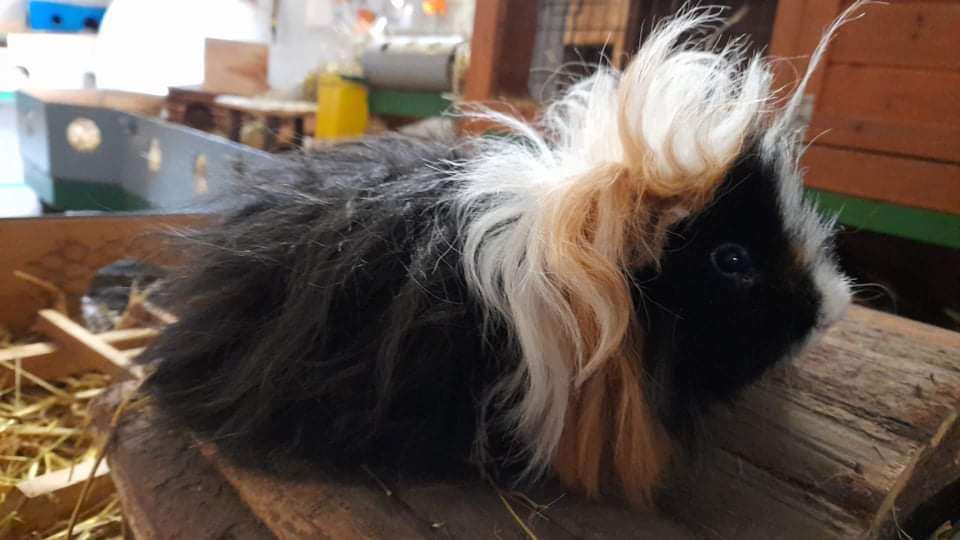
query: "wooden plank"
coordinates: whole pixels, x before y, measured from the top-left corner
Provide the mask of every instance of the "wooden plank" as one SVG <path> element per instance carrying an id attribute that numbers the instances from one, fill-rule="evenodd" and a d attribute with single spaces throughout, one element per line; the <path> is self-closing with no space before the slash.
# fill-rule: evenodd
<path id="1" fill-rule="evenodd" d="M 14 363 L 19 360 L 22 369 L 44 380 L 53 380 L 86 371 L 86 365 L 75 362 L 71 352 L 52 343 L 35 343 L 0 349 L 0 362 Z M 136 328 L 134 329 L 118 330 L 97 334 L 96 337 L 124 352 L 129 358 L 132 352 L 138 352 L 157 335 L 157 330 Z M 0 389 L 7 388 L 14 384 L 15 374 L 8 370 L 1 370 L 0 375 Z M 23 378 L 20 384 L 31 385 L 30 380 Z"/>
<path id="2" fill-rule="evenodd" d="M 955 214 L 960 212 L 960 165 L 888 156 L 851 150 L 814 145 L 806 153 L 802 162 L 808 169 L 806 176 L 807 185 L 814 188 L 907 206 Z"/>
<path id="3" fill-rule="evenodd" d="M 891 121 L 832 116 L 818 112 L 814 116 L 807 132 L 808 139 L 824 145 L 867 150 L 946 161 L 960 162 L 960 126 L 949 126 L 928 124 L 908 123 L 898 120 Z"/>
<path id="4" fill-rule="evenodd" d="M 203 90 L 211 92 L 243 96 L 256 96 L 268 92 L 267 72 L 269 47 L 264 44 L 233 41 L 207 38 L 205 42 L 205 71 Z"/>
<path id="5" fill-rule="evenodd" d="M 0 508 L 0 516 L 4 517 L 16 513 L 16 519 L 6 531 L 0 530 L 0 536 L 12 538 L 26 537 L 32 531 L 43 530 L 51 524 L 69 518 L 78 500 L 84 484 L 92 473 L 95 460 L 91 458 L 72 467 L 63 469 L 21 482 L 8 494 Z M 105 462 L 98 467 L 93 482 L 81 510 L 94 508 L 114 492 L 109 476 L 109 468 Z"/>
<path id="6" fill-rule="evenodd" d="M 954 70 L 960 69 L 960 31 L 960 5 L 955 2 L 905 2 L 901 1 L 869 8 L 862 24 L 854 24 L 840 34 L 832 45 L 831 62 L 841 63 Z"/>
<path id="7" fill-rule="evenodd" d="M 537 14 L 537 3 L 524 0 L 485 0 L 477 3 L 471 44 L 471 60 L 464 93 L 466 101 L 484 101 L 505 97 L 527 96 L 527 85 L 536 30 Z"/>
<path id="8" fill-rule="evenodd" d="M 219 457 L 212 445 L 192 443 L 186 435 L 166 429 L 167 422 L 156 409 L 147 406 L 121 419 L 115 442 L 108 450 L 113 476 L 123 500 L 126 517 L 140 538 L 173 538 L 176 531 L 192 531 L 179 523 L 175 516 L 190 516 L 194 538 L 219 538 L 201 533 L 229 521 L 257 515 L 278 539 L 323 538 L 387 538 L 526 539 L 518 519 L 538 537 L 546 539 L 589 538 L 622 538 L 629 532 L 630 538 L 694 538 L 689 532 L 653 514 L 642 515 L 619 504 L 581 503 L 573 497 L 556 498 L 556 493 L 536 495 L 550 507 L 534 511 L 521 496 L 507 490 L 500 491 L 517 517 L 513 517 L 493 485 L 473 476 L 444 481 L 404 479 L 396 482 L 382 480 L 371 472 L 314 470 L 299 474 L 296 479 L 275 477 L 259 471 L 244 470 Z M 96 414 L 101 431 L 129 385 L 115 389 L 97 404 Z M 198 501 L 190 496 L 195 489 L 208 491 L 207 485 L 218 486 L 215 493 L 228 492 L 227 500 L 208 498 L 199 503 L 204 512 L 197 512 Z M 214 463 L 215 468 L 196 468 L 205 461 L 197 457 L 197 449 Z M 177 486 L 191 486 L 184 496 L 178 496 Z M 212 515 L 212 525 L 200 516 Z M 221 472 L 211 479 L 211 470 Z"/>
<path id="9" fill-rule="evenodd" d="M 798 54 L 798 43 L 804 27 L 802 21 L 804 9 L 809 0 L 779 0 L 774 19 L 774 30 L 771 37 L 770 48 L 770 56 L 778 58 L 786 58 Z"/>
<path id="10" fill-rule="evenodd" d="M 87 368 L 101 371 L 117 379 L 136 378 L 135 367 L 127 356 L 114 347 L 90 332 L 64 315 L 53 310 L 45 309 L 38 313 L 37 326 L 40 330 L 53 339 L 65 350 L 69 352 L 74 363 Z"/>
<path id="11" fill-rule="evenodd" d="M 3 254 L 0 258 L 0 323 L 16 334 L 23 333 L 33 324 L 36 312 L 49 306 L 47 296 L 28 283 L 14 277 L 13 270 L 22 270 L 54 284 L 66 293 L 71 316 L 79 313 L 79 298 L 85 292 L 94 273 L 100 268 L 121 258 L 130 257 L 156 263 L 170 262 L 175 254 L 165 250 L 161 240 L 149 235 L 169 227 L 185 227 L 198 224 L 202 218 L 195 215 L 107 215 L 99 216 L 48 217 L 16 219 L 0 219 L 0 244 Z"/>
<path id="12" fill-rule="evenodd" d="M 678 472 L 675 487 L 664 499 L 665 510 L 695 530 L 703 539 L 720 540 L 747 538 L 754 539 L 781 539 L 786 540 L 866 538 L 862 521 L 848 512 L 812 494 L 788 479 L 779 478 L 774 471 L 765 470 L 752 464 L 749 460 L 712 446 L 703 450 L 697 462 Z"/>
<path id="13" fill-rule="evenodd" d="M 475 9 L 473 29 L 470 48 L 470 64 L 465 87 L 465 99 L 469 101 L 479 101 L 491 99 L 494 95 L 496 83 L 496 59 L 500 45 L 501 36 L 498 32 L 500 13 L 504 8 L 505 0 L 489 0 L 478 3 Z"/>
<path id="14" fill-rule="evenodd" d="M 226 480 L 199 454 L 192 440 L 187 435 L 168 429 L 151 414 L 151 408 L 145 408 L 123 416 L 116 436 L 108 448 L 107 457 L 111 465 L 110 474 L 121 498 L 125 521 L 138 540 L 196 539 L 209 540 L 230 538 L 264 540 L 275 538 L 249 511 Z M 132 387 L 128 384 L 114 387 L 94 403 L 95 425 L 102 435 L 107 435 L 114 409 Z"/>
<path id="15" fill-rule="evenodd" d="M 72 89 L 48 89 L 37 88 L 24 90 L 28 94 L 46 102 L 69 104 L 73 105 L 108 108 L 151 116 L 159 115 L 163 110 L 164 98 L 145 94 L 112 90 Z"/>
<path id="16" fill-rule="evenodd" d="M 263 472 L 241 469 L 216 455 L 216 450 L 207 444 L 200 449 L 231 484 L 244 502 L 280 540 L 297 540 L 303 538 L 428 538 L 437 529 L 434 524 L 421 520 L 362 473 L 335 475 L 322 471 L 297 481 L 281 479 Z"/>
<path id="17" fill-rule="evenodd" d="M 793 89 L 803 76 L 808 66 L 809 58 L 822 37 L 824 32 L 848 4 L 847 0 L 779 0 L 771 43 L 771 56 L 783 60 L 774 64 L 774 83 L 776 88 L 783 88 L 786 96 Z M 805 94 L 819 96 L 824 79 L 825 67 L 830 61 L 831 50 L 828 50 L 808 83 Z"/>
<path id="18" fill-rule="evenodd" d="M 828 67 L 822 92 L 818 94 L 817 113 L 835 117 L 876 120 L 904 124 L 925 124 L 960 127 L 960 72 L 929 71 L 909 69 L 833 64 Z"/>

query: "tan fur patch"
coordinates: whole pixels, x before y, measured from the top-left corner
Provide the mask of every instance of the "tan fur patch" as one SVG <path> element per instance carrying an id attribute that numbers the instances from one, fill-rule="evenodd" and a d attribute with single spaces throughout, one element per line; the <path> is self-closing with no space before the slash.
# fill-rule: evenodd
<path id="1" fill-rule="evenodd" d="M 634 365 L 638 360 L 620 357 L 609 362 L 601 374 L 597 374 L 581 387 L 570 404 L 565 429 L 554 464 L 554 472 L 570 490 L 593 498 L 603 493 L 615 492 L 621 494 L 636 507 L 651 508 L 655 491 L 660 485 L 670 462 L 670 442 L 662 427 L 654 417 L 643 395 L 644 386 Z"/>

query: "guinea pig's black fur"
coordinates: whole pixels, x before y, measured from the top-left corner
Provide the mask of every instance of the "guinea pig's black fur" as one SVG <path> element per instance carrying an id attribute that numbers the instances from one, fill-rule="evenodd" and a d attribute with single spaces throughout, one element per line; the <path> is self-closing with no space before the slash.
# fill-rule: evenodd
<path id="1" fill-rule="evenodd" d="M 755 148 L 742 157 L 720 186 L 716 202 L 694 218 L 678 224 L 666 246 L 661 269 L 638 276 L 637 300 L 647 305 L 650 350 L 646 368 L 671 390 L 664 398 L 662 413 L 673 429 L 680 430 L 709 403 L 732 399 L 745 384 L 755 379 L 798 344 L 817 323 L 822 298 L 810 275 L 796 271 L 792 243 L 778 208 L 778 172 L 763 161 Z M 746 248 L 737 276 L 728 274 L 715 257 L 733 246 Z"/>
<path id="2" fill-rule="evenodd" d="M 451 203 L 453 160 L 461 158 L 449 143 L 426 142 L 395 136 L 342 145 L 251 182 L 242 204 L 217 224 L 188 239 L 190 267 L 175 284 L 181 317 L 148 351 L 159 363 L 147 386 L 163 408 L 198 433 L 217 442 L 222 451 L 249 464 L 265 464 L 280 456 L 353 463 L 374 462 L 405 463 L 418 469 L 443 468 L 463 462 L 474 444 L 481 393 L 518 358 L 506 352 L 502 327 L 482 337 L 482 313 L 470 299 L 458 260 L 459 244 Z"/>

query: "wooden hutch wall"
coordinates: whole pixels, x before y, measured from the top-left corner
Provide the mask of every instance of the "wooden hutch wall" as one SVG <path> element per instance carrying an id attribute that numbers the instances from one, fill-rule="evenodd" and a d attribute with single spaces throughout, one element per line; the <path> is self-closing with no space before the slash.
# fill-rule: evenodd
<path id="1" fill-rule="evenodd" d="M 804 162 L 809 186 L 820 190 L 948 214 L 960 214 L 960 27 L 960 2 L 949 0 L 893 0 L 885 4 L 871 4 L 862 9 L 864 16 L 842 27 L 806 92 L 813 105 L 808 138 L 812 143 Z M 852 0 L 780 0 L 771 47 L 772 56 L 794 60 L 780 68 L 779 81 L 785 84 L 795 81 L 823 30 Z"/>

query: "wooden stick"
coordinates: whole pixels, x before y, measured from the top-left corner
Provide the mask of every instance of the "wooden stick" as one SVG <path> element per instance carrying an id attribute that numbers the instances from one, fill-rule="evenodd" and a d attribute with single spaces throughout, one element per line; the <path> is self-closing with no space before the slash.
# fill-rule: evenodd
<path id="1" fill-rule="evenodd" d="M 71 351 L 50 342 L 44 342 L 15 346 L 0 350 L 0 362 L 21 360 L 21 369 L 45 380 L 51 380 L 69 376 L 90 369 L 75 362 Z M 110 331 L 94 335 L 98 338 L 118 349 L 131 358 L 144 350 L 144 346 L 154 339 L 158 332 L 152 329 L 133 328 L 130 329 Z M 0 389 L 4 389 L 14 384 L 14 373 L 5 370 L 0 372 Z M 28 385 L 33 383 L 25 379 L 24 384 Z"/>
<path id="2" fill-rule="evenodd" d="M 40 330 L 51 337 L 74 356 L 74 362 L 89 369 L 96 369 L 120 379 L 136 378 L 131 370 L 132 365 L 127 356 L 112 345 L 101 339 L 67 317 L 53 310 L 44 309 L 40 311 L 38 315 L 37 326 Z"/>

